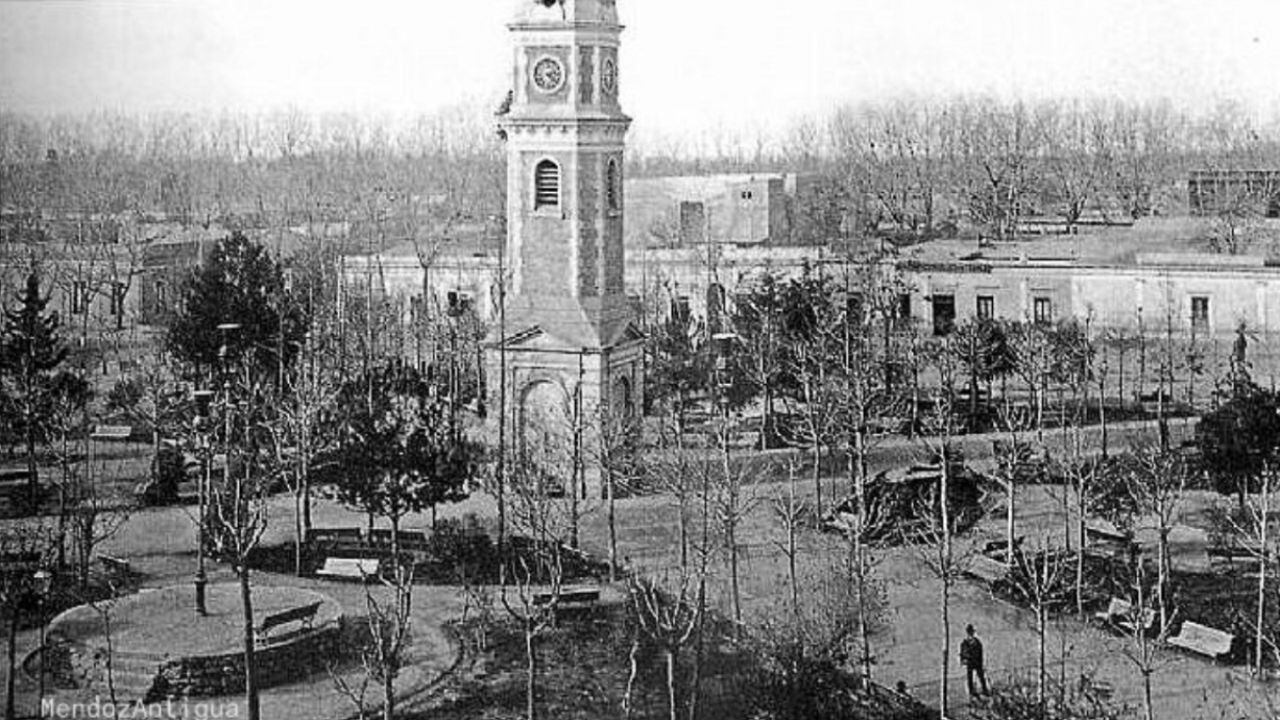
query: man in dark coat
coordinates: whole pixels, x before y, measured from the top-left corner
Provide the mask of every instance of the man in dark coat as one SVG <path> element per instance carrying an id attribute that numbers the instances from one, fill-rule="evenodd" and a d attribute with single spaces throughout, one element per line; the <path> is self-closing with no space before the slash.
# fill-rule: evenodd
<path id="1" fill-rule="evenodd" d="M 975 629 L 973 625 L 967 625 L 966 630 L 966 637 L 960 644 L 960 662 L 967 668 L 967 685 L 969 696 L 974 697 L 979 694 L 975 685 L 975 675 L 980 682 L 982 695 L 990 695 L 985 674 L 984 651 L 982 642 L 977 638 Z"/>

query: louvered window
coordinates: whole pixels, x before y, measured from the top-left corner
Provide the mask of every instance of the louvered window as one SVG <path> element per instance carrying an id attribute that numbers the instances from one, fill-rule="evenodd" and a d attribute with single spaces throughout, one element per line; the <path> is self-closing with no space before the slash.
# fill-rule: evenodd
<path id="1" fill-rule="evenodd" d="M 550 160 L 545 160 L 538 163 L 535 170 L 535 209 L 552 208 L 558 207 L 560 203 L 560 171 L 558 166 Z"/>
<path id="2" fill-rule="evenodd" d="M 616 160 L 610 159 L 607 166 L 606 175 L 606 186 L 607 204 L 610 211 L 616 212 L 620 210 L 619 189 L 619 175 L 618 164 Z"/>

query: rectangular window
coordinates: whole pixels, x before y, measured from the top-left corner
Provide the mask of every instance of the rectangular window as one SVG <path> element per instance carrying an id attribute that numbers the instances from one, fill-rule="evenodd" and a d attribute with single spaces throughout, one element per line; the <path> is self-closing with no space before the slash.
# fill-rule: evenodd
<path id="1" fill-rule="evenodd" d="M 1051 324 L 1053 321 L 1053 316 L 1052 303 L 1049 297 L 1036 297 L 1033 301 L 1033 321 L 1038 324 Z"/>
<path id="2" fill-rule="evenodd" d="M 853 325 L 861 325 L 864 321 L 864 300 L 862 294 L 857 292 L 849 294 L 846 298 L 846 323 Z"/>
<path id="3" fill-rule="evenodd" d="M 954 295 L 933 295 L 932 303 L 933 332 L 935 336 L 945 336 L 950 334 L 954 328 L 956 312 Z"/>
<path id="4" fill-rule="evenodd" d="M 82 281 L 75 281 L 72 286 L 71 299 L 71 313 L 76 314 L 82 314 L 88 312 L 89 300 L 89 296 L 87 284 Z"/>
<path id="5" fill-rule="evenodd" d="M 124 306 L 127 293 L 127 287 L 122 283 L 117 282 L 113 283 L 111 295 L 111 313 L 119 319 L 124 313 Z"/>
<path id="6" fill-rule="evenodd" d="M 1191 325 L 1193 330 L 1202 331 L 1209 331 L 1209 298 L 1202 296 L 1191 297 Z"/>
<path id="7" fill-rule="evenodd" d="M 672 302 L 672 317 L 680 322 L 688 322 L 691 318 L 690 298 L 687 296 L 679 296 Z"/>
<path id="8" fill-rule="evenodd" d="M 977 296 L 976 314 L 978 319 L 982 321 L 987 321 L 994 320 L 995 316 L 995 307 L 994 296 L 986 295 Z"/>
<path id="9" fill-rule="evenodd" d="M 909 293 L 903 293 L 899 295 L 896 314 L 896 318 L 901 321 L 910 321 L 912 311 L 911 304 L 911 297 Z"/>

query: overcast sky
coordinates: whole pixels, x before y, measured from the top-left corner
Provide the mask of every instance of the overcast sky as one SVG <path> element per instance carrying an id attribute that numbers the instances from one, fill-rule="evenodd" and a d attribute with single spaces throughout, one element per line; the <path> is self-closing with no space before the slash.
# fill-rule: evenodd
<path id="1" fill-rule="evenodd" d="M 1207 108 L 1222 99 L 1245 99 L 1267 114 L 1280 112 L 1280 0 L 617 0 L 626 29 L 620 81 L 625 109 L 649 132 L 680 133 L 723 127 L 778 127 L 801 113 L 820 112 L 841 102 L 905 95 L 985 93 L 1011 97 L 1074 95 L 1169 98 L 1181 104 Z M 23 111 L 258 109 L 292 105 L 308 109 L 411 113 L 464 102 L 494 104 L 506 90 L 509 57 L 506 21 L 515 0 L 0 0 L 0 105 Z"/>

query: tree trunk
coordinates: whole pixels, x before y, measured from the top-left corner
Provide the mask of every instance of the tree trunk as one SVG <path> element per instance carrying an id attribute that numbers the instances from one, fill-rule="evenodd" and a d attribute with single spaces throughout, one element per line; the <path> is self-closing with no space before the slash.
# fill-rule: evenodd
<path id="1" fill-rule="evenodd" d="M 788 576 L 793 622 L 798 624 L 800 615 L 798 578 L 797 573 L 796 511 L 795 490 L 796 483 L 794 465 L 789 470 L 787 518 L 786 517 Z"/>
<path id="2" fill-rule="evenodd" d="M 735 528 L 731 527 L 727 529 L 726 539 L 729 553 L 730 569 L 731 591 L 736 632 L 740 635 L 742 630 L 742 612 L 740 586 L 738 553 Z"/>
<path id="3" fill-rule="evenodd" d="M 676 659 L 674 650 L 668 648 L 664 651 L 666 671 L 666 679 L 669 713 L 670 720 L 678 720 L 677 707 L 678 707 L 676 689 L 675 675 L 676 671 Z"/>
<path id="4" fill-rule="evenodd" d="M 1086 528 L 1085 500 L 1081 497 L 1080 504 L 1080 511 L 1078 515 L 1078 531 L 1079 551 L 1076 557 L 1076 597 L 1077 615 L 1084 620 L 1084 561 L 1087 535 Z"/>
<path id="5" fill-rule="evenodd" d="M 383 706 L 383 720 L 394 720 L 396 712 L 396 705 L 394 685 L 394 675 L 385 667 L 382 673 L 382 688 L 384 701 Z"/>
<path id="6" fill-rule="evenodd" d="M 615 489 L 614 473 L 610 470 L 602 468 L 602 472 L 606 473 L 605 491 L 607 495 L 607 521 L 609 537 L 609 582 L 616 582 L 617 578 L 618 559 L 617 544 Z"/>
<path id="7" fill-rule="evenodd" d="M 625 691 L 622 703 L 624 712 L 624 717 L 629 719 L 632 715 L 634 710 L 634 690 L 635 684 L 638 674 L 638 656 L 640 648 L 640 639 L 638 634 L 633 640 L 628 658 L 629 666 L 629 673 Z"/>
<path id="8" fill-rule="evenodd" d="M 1143 670 L 1144 716 L 1146 720 L 1155 720 L 1152 695 L 1151 670 Z"/>
<path id="9" fill-rule="evenodd" d="M 537 660 L 535 644 L 535 634 L 533 629 L 530 625 L 531 621 L 526 620 L 525 636 L 527 671 L 525 694 L 526 698 L 526 720 L 537 720 L 536 711 L 536 694 Z"/>
<path id="10" fill-rule="evenodd" d="M 942 589 L 941 618 L 942 630 L 940 679 L 939 700 L 939 710 L 941 718 L 947 718 L 948 708 L 950 635 L 949 597 L 950 583 L 945 576 L 942 580 Z"/>
<path id="11" fill-rule="evenodd" d="M 1016 466 L 1016 450 L 1015 457 L 1010 463 L 1009 474 L 1006 483 L 1007 504 L 1006 511 L 1006 566 L 1011 572 L 1014 564 L 1015 544 L 1015 534 L 1016 486 L 1015 482 Z"/>
<path id="12" fill-rule="evenodd" d="M 1260 679 L 1263 671 L 1263 655 L 1265 620 L 1266 569 L 1268 560 L 1266 549 L 1266 534 L 1264 530 L 1262 540 L 1263 557 L 1261 558 L 1258 577 L 1255 649 L 1255 676 Z"/>
<path id="13" fill-rule="evenodd" d="M 31 420 L 28 416 L 28 426 L 25 432 L 25 441 L 27 457 L 28 481 L 28 491 L 31 514 L 37 514 L 40 502 L 40 489 L 38 477 L 38 466 L 36 458 L 36 445 L 35 430 L 31 426 Z"/>
<path id="14" fill-rule="evenodd" d="M 9 609 L 11 615 L 8 629 L 7 648 L 7 667 L 5 713 L 5 720 L 15 720 L 16 716 L 15 707 L 15 684 L 17 667 L 16 662 L 16 639 L 18 627 L 19 614 L 16 600 Z"/>
<path id="15" fill-rule="evenodd" d="M 941 453 L 940 496 L 940 505 L 942 541 L 940 564 L 942 579 L 941 615 L 942 633 L 940 677 L 940 695 L 939 708 L 941 717 L 946 719 L 948 707 L 947 701 L 950 642 L 950 615 L 949 610 L 952 554 L 950 534 L 949 491 L 949 448 L 944 440 Z"/>
<path id="16" fill-rule="evenodd" d="M 1159 529 L 1158 566 L 1158 579 L 1157 590 L 1161 628 L 1168 628 L 1168 613 L 1166 593 L 1169 573 L 1168 554 L 1168 535 L 1169 531 L 1163 522 Z"/>
<path id="17" fill-rule="evenodd" d="M 1046 645 L 1047 623 L 1046 612 L 1042 598 L 1037 601 L 1036 607 L 1038 655 L 1037 702 L 1042 718 L 1045 714 L 1047 691 L 1047 660 Z M 1042 584 L 1044 580 L 1043 575 L 1035 581 Z M 1045 589 L 1041 587 L 1037 592 L 1041 592 Z"/>
<path id="18" fill-rule="evenodd" d="M 295 493 L 294 497 L 295 539 L 295 575 L 301 578 L 303 574 L 302 561 L 302 549 L 305 532 L 303 525 L 301 502 L 301 498 L 299 494 Z"/>
<path id="19" fill-rule="evenodd" d="M 254 621 L 250 582 L 250 569 L 241 562 L 237 570 L 242 600 L 245 673 L 245 692 L 247 711 L 246 717 L 250 720 L 261 720 L 256 667 Z"/>

